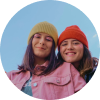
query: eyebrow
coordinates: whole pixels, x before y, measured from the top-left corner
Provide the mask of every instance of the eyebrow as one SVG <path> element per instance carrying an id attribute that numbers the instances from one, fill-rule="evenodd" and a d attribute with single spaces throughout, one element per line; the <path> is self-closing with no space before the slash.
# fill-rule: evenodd
<path id="1" fill-rule="evenodd" d="M 35 33 L 40 35 L 42 34 L 39 33 Z"/>

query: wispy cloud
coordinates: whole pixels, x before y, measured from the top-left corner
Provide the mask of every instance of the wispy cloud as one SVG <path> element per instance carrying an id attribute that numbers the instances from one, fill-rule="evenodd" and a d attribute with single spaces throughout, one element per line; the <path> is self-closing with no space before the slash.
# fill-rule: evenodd
<path id="1" fill-rule="evenodd" d="M 92 38 L 94 38 L 98 35 L 96 34 L 92 36 L 94 37 Z"/>

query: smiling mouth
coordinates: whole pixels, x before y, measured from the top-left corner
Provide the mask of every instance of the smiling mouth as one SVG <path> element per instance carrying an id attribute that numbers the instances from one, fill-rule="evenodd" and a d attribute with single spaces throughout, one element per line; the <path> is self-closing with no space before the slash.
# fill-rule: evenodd
<path id="1" fill-rule="evenodd" d="M 66 55 L 71 56 L 75 55 L 77 53 L 74 52 L 72 53 L 66 53 Z"/>

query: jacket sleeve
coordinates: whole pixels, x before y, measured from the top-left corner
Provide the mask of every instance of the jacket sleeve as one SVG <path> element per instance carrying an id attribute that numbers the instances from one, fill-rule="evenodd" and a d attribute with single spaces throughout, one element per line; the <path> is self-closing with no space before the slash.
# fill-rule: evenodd
<path id="1" fill-rule="evenodd" d="M 83 88 L 86 84 L 85 80 L 81 77 L 79 72 L 77 70 L 72 64 L 71 67 L 71 72 L 73 83 L 74 88 L 74 92 L 76 92 Z"/>

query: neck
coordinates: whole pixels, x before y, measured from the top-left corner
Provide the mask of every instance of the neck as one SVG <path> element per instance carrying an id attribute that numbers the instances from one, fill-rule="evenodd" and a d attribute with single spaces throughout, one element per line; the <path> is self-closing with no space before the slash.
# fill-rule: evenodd
<path id="1" fill-rule="evenodd" d="M 43 58 L 37 57 L 33 57 L 35 58 L 34 65 L 35 67 L 38 63 L 38 65 L 41 65 L 47 61 Z"/>
<path id="2" fill-rule="evenodd" d="M 72 63 L 75 68 L 78 69 L 80 63 L 79 62 L 76 62 Z"/>

